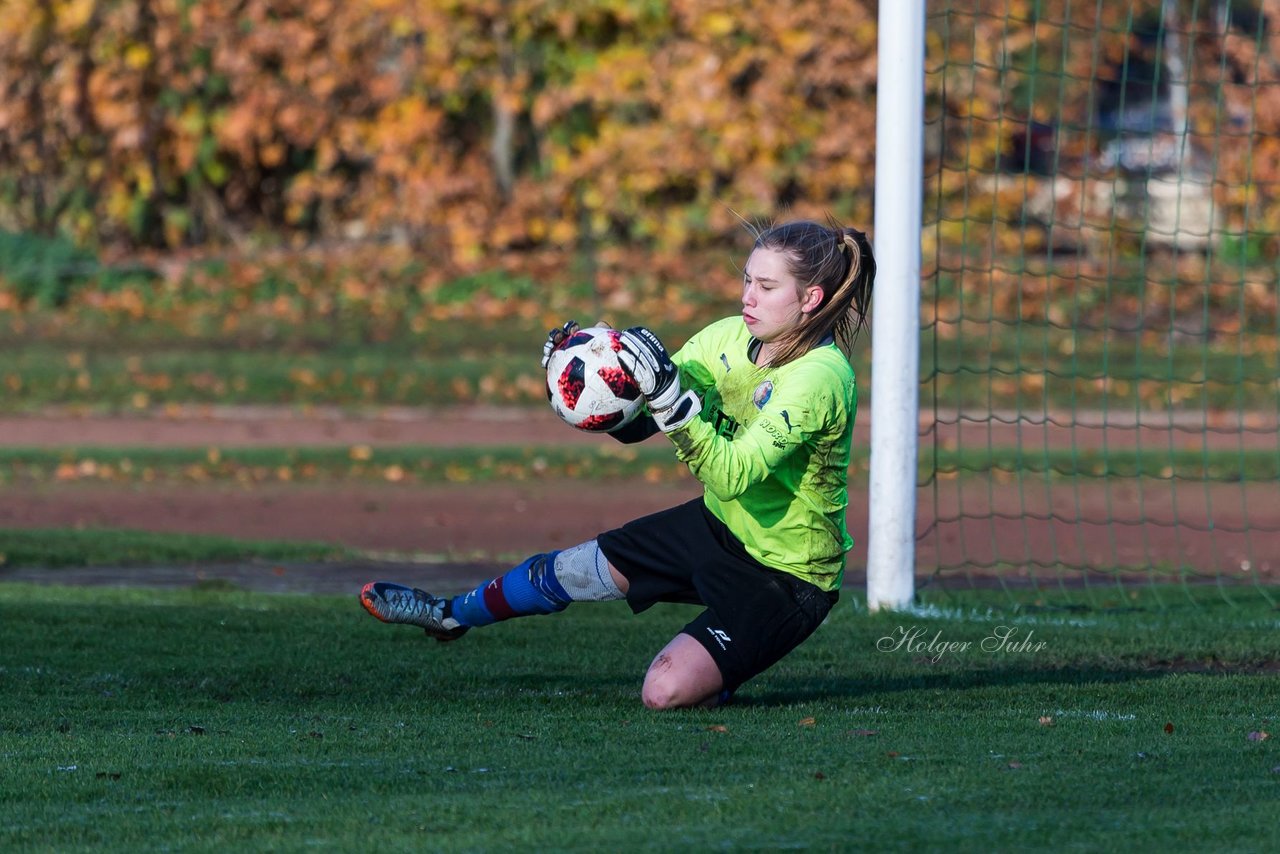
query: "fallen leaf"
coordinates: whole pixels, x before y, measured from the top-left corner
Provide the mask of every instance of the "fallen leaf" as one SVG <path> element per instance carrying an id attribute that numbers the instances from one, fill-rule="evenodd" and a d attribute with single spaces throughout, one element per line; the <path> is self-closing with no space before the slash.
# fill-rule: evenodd
<path id="1" fill-rule="evenodd" d="M 816 718 L 811 716 L 802 719 L 798 721 L 798 725 L 803 727 L 814 726 L 816 725 Z"/>
<path id="2" fill-rule="evenodd" d="M 1270 737 L 1269 733 L 1262 731 L 1253 731 L 1247 734 L 1248 741 L 1258 742 L 1265 741 Z"/>
<path id="3" fill-rule="evenodd" d="M 868 729 L 855 729 L 849 731 L 849 734 L 856 736 L 865 737 L 874 736 L 879 734 L 880 731 Z"/>
<path id="4" fill-rule="evenodd" d="M 1169 735 L 1173 734 L 1174 730 L 1174 726 L 1171 722 L 1167 722 L 1164 726 L 1164 732 Z"/>
<path id="5" fill-rule="evenodd" d="M 1041 716 L 1038 720 L 1039 725 L 1047 727 L 1052 727 L 1055 723 L 1053 717 L 1049 716 Z"/>
<path id="6" fill-rule="evenodd" d="M 1007 766 L 1009 769 L 1016 770 L 1023 768 L 1022 763 L 1015 761 L 1010 761 Z"/>
<path id="7" fill-rule="evenodd" d="M 728 727 L 720 724 L 710 725 L 705 729 L 710 732 L 724 733 L 728 733 Z"/>
<path id="8" fill-rule="evenodd" d="M 890 758 L 897 758 L 900 754 L 896 751 L 886 751 L 886 756 Z"/>

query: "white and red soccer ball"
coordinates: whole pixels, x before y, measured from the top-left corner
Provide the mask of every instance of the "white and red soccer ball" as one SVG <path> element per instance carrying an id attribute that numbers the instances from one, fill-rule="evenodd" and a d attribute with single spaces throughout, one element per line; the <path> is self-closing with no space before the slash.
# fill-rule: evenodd
<path id="1" fill-rule="evenodd" d="M 622 345 L 619 331 L 604 326 L 577 330 L 550 354 L 547 371 L 547 392 L 552 408 L 561 419 L 575 428 L 591 432 L 611 432 L 624 426 L 635 418 L 644 402 L 643 397 L 634 380 L 622 366 L 617 357 Z"/>

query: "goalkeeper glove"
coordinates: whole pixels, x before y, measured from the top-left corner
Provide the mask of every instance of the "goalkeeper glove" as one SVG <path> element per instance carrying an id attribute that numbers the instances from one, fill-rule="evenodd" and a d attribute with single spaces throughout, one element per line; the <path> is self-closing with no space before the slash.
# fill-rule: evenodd
<path id="1" fill-rule="evenodd" d="M 693 391 L 681 391 L 678 369 L 669 356 L 666 349 L 655 334 L 645 327 L 637 326 L 626 330 L 620 335 L 621 350 L 618 354 L 619 361 L 635 381 L 648 402 L 651 413 L 660 429 L 669 432 L 683 426 L 697 416 L 701 410 L 701 400 Z"/>
<path id="2" fill-rule="evenodd" d="M 548 332 L 547 339 L 544 343 L 542 352 L 541 365 L 544 371 L 548 366 L 551 354 L 580 328 L 578 323 L 572 319 L 564 323 L 562 327 L 553 329 Z"/>

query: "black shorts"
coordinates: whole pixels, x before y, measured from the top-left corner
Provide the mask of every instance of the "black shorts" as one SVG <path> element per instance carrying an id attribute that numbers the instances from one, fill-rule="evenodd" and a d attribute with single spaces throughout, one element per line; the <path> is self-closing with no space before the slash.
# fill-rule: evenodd
<path id="1" fill-rule="evenodd" d="M 703 604 L 708 608 L 681 630 L 703 644 L 717 664 L 727 689 L 732 690 L 775 663 L 806 639 L 821 623 L 839 597 L 837 591 L 828 592 L 792 575 L 764 566 L 747 553 L 743 545 L 698 499 L 633 521 L 597 536 L 598 546 L 609 561 L 630 582 L 626 600 L 636 614 L 659 602 Z"/>

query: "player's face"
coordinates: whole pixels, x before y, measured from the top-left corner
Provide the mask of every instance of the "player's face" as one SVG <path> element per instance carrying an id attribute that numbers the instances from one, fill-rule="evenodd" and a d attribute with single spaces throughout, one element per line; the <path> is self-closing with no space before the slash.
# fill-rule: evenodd
<path id="1" fill-rule="evenodd" d="M 806 312 L 814 310 L 821 298 L 821 290 L 811 285 L 803 288 L 791 273 L 787 257 L 774 250 L 759 248 L 752 252 L 744 269 L 742 302 L 744 322 L 753 336 L 764 343 L 773 341 L 799 324 Z"/>

